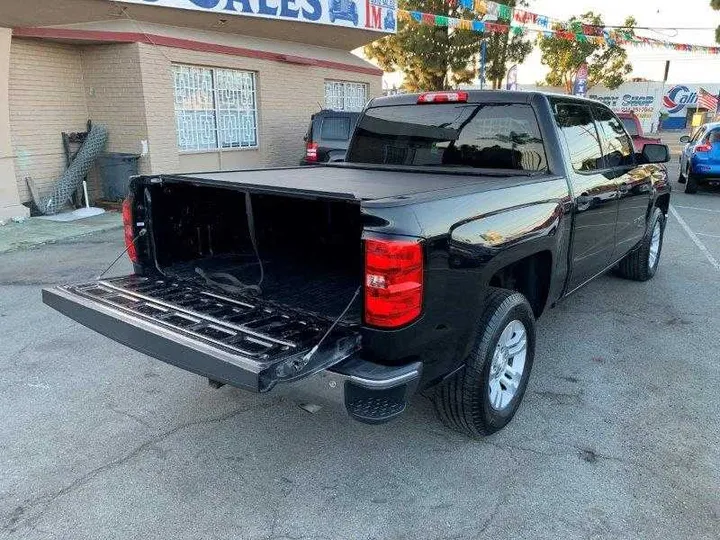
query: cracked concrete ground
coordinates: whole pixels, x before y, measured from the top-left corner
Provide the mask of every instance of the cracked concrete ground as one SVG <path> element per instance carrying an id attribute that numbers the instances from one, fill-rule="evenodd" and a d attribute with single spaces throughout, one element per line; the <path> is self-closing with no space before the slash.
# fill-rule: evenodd
<path id="1" fill-rule="evenodd" d="M 287 397 L 251 395 L 228 387 L 213 391 L 202 379 L 139 354 L 79 326 L 40 304 L 40 285 L 91 279 L 121 250 L 121 234 L 114 232 L 0 257 L 0 539 L 187 539 L 590 538 L 717 538 L 720 527 L 720 344 L 720 274 L 671 216 L 659 272 L 653 281 L 641 285 L 610 276 L 600 278 L 539 321 L 539 350 L 528 392 L 518 416 L 503 432 L 478 442 L 446 430 L 436 419 L 430 401 L 419 395 L 401 420 L 375 427 L 351 422 L 329 407 L 309 415 Z M 720 261 L 720 213 L 720 190 L 689 197 L 675 191 L 676 210 Z M 130 271 L 125 261 L 114 273 Z"/>

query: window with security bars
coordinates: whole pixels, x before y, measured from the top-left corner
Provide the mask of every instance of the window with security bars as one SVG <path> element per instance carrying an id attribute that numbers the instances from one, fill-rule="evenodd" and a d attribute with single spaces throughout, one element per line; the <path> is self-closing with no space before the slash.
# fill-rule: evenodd
<path id="1" fill-rule="evenodd" d="M 368 85 L 364 83 L 360 83 L 343 81 L 325 81 L 325 96 L 326 108 L 334 110 L 347 111 L 361 111 L 367 102 L 367 91 Z"/>
<path id="2" fill-rule="evenodd" d="M 251 72 L 180 65 L 173 65 L 176 120 L 179 151 L 210 151 L 220 149 L 249 148 L 258 147 L 256 92 L 255 74 Z"/>

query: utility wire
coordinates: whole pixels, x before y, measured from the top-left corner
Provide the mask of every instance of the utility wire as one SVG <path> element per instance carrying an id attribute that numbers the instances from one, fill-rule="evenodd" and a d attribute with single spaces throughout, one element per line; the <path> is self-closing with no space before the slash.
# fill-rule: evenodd
<path id="1" fill-rule="evenodd" d="M 673 30 L 696 31 L 714 31 L 716 27 L 661 27 L 639 26 L 634 26 L 630 27 L 621 25 L 605 25 L 583 24 L 585 26 L 599 28 L 621 29 L 638 30 Z"/>

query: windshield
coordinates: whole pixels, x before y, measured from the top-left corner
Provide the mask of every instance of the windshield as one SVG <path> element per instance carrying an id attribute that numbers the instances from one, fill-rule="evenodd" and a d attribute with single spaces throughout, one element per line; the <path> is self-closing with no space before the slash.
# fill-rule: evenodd
<path id="1" fill-rule="evenodd" d="M 622 123 L 630 136 L 640 136 L 638 131 L 636 122 L 631 118 L 621 118 Z"/>
<path id="2" fill-rule="evenodd" d="M 524 171 L 547 171 L 546 155 L 536 118 L 531 107 L 523 104 L 449 104 L 408 105 L 372 108 L 367 110 L 360 121 L 347 158 L 348 162 L 416 166 L 437 166 L 519 170 Z"/>

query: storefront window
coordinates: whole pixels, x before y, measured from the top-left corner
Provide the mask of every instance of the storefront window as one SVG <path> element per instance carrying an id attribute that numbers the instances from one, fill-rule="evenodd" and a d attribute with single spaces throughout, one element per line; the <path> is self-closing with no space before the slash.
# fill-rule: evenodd
<path id="1" fill-rule="evenodd" d="M 179 151 L 207 151 L 223 149 L 257 147 L 257 115 L 255 74 L 251 72 L 225 69 L 217 69 L 180 65 L 173 65 L 176 120 Z"/>
<path id="2" fill-rule="evenodd" d="M 342 81 L 325 81 L 325 105 L 327 109 L 346 111 L 361 111 L 364 107 L 367 101 L 367 84 L 361 83 Z"/>

